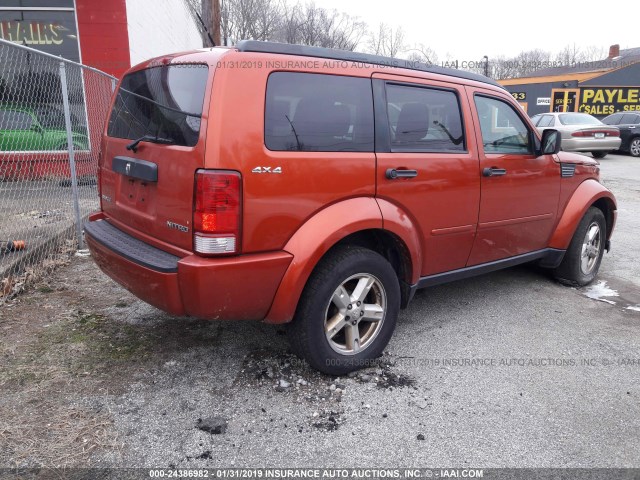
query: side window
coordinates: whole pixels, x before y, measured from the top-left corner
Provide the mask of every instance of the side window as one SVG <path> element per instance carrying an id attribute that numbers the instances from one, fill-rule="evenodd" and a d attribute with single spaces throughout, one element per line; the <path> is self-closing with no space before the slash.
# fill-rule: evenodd
<path id="1" fill-rule="evenodd" d="M 374 127 L 371 83 L 370 79 L 319 74 L 280 72 L 270 74 L 267 86 L 265 117 L 265 144 L 271 151 L 313 151 L 374 152 Z"/>
<path id="2" fill-rule="evenodd" d="M 621 121 L 620 120 L 620 124 L 637 124 L 640 117 L 638 115 L 634 114 L 624 114 Z"/>
<path id="3" fill-rule="evenodd" d="M 541 119 L 537 126 L 540 127 L 548 127 L 553 126 L 554 122 L 554 117 L 551 115 L 543 115 Z"/>
<path id="4" fill-rule="evenodd" d="M 502 100 L 476 95 L 475 102 L 480 122 L 483 144 L 485 153 L 500 153 L 523 154 L 532 153 L 531 136 L 526 126 L 512 106 Z"/>
<path id="5" fill-rule="evenodd" d="M 4 130 L 30 130 L 32 122 L 32 117 L 28 114 L 24 112 L 15 111 L 11 110 L 0 111 L 0 127 Z"/>
<path id="6" fill-rule="evenodd" d="M 540 114 L 538 114 L 531 118 L 531 120 L 534 126 L 538 126 L 538 123 L 542 117 Z"/>
<path id="7" fill-rule="evenodd" d="M 428 88 L 387 84 L 386 91 L 391 143 L 392 151 L 443 152 L 452 152 L 465 151 L 466 147 L 460 109 L 457 95 L 453 92 Z"/>
<path id="8" fill-rule="evenodd" d="M 617 125 L 620 123 L 623 116 L 622 114 L 613 114 L 603 119 L 603 123 L 607 124 L 608 125 Z"/>

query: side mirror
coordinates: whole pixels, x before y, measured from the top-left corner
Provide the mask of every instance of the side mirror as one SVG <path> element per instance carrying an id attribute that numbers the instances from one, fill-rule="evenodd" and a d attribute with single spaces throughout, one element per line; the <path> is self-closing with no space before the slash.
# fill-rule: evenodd
<path id="1" fill-rule="evenodd" d="M 541 155 L 557 154 L 561 148 L 561 134 L 557 130 L 551 129 L 547 129 L 542 132 L 541 149 Z"/>

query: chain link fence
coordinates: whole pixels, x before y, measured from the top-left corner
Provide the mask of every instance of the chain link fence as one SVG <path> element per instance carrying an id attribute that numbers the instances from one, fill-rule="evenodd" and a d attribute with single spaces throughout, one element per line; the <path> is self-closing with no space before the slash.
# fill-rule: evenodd
<path id="1" fill-rule="evenodd" d="M 82 224 L 89 214 L 99 208 L 97 189 L 97 170 L 100 140 L 116 81 L 114 77 L 97 70 L 0 39 L 0 278 L 1 282 L 0 301 L 17 292 L 27 277 L 45 273 L 78 248 L 82 248 Z"/>

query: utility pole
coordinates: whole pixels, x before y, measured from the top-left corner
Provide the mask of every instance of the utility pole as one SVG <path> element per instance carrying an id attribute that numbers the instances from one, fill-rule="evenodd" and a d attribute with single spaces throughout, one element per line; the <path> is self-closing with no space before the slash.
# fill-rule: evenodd
<path id="1" fill-rule="evenodd" d="M 488 56 L 485 55 L 483 58 L 485 61 L 484 69 L 484 73 L 485 77 L 489 77 L 489 61 Z"/>
<path id="2" fill-rule="evenodd" d="M 216 46 L 221 46 L 221 17 L 220 0 L 212 0 L 212 24 L 213 40 Z"/>

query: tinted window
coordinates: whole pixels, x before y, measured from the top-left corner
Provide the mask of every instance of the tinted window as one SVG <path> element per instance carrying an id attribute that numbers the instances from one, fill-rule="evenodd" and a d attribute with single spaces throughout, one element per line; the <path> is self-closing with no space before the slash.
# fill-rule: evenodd
<path id="1" fill-rule="evenodd" d="M 397 150 L 404 150 L 432 152 L 464 151 L 466 148 L 458 99 L 455 93 L 447 91 L 418 87 L 403 86 L 388 84 L 387 90 L 388 114 L 392 149 Z"/>
<path id="2" fill-rule="evenodd" d="M 371 83 L 369 79 L 316 74 L 277 72 L 270 75 L 268 82 L 265 115 L 265 144 L 270 150 L 281 151 L 331 151 L 372 152 L 374 148 L 374 131 Z"/>
<path id="3" fill-rule="evenodd" d="M 476 96 L 475 101 L 481 127 L 484 149 L 486 153 L 531 153 L 532 151 L 529 132 L 525 124 L 513 108 L 507 103 L 497 99 L 480 96 Z"/>
<path id="4" fill-rule="evenodd" d="M 619 124 L 621 119 L 622 119 L 622 114 L 615 114 L 608 116 L 602 120 L 602 122 L 608 125 L 617 125 Z"/>
<path id="5" fill-rule="evenodd" d="M 554 117 L 551 115 L 543 115 L 539 123 L 536 125 L 539 127 L 546 127 L 553 126 L 554 122 Z"/>
<path id="6" fill-rule="evenodd" d="M 625 114 L 620 122 L 620 124 L 635 124 L 639 123 L 640 117 L 639 115 L 635 114 Z"/>
<path id="7" fill-rule="evenodd" d="M 146 140 L 194 147 L 198 140 L 208 72 L 207 65 L 171 65 L 151 68 L 126 75 L 123 79 L 109 120 L 108 135 L 112 137 L 135 139 L 147 136 Z"/>
<path id="8" fill-rule="evenodd" d="M 32 121 L 32 117 L 28 114 L 24 112 L 8 110 L 2 110 L 0 113 L 0 130 L 27 130 L 31 128 Z"/>
<path id="9" fill-rule="evenodd" d="M 531 118 L 531 120 L 534 125 L 534 126 L 538 126 L 538 123 L 542 117 L 540 114 L 538 114 Z"/>

